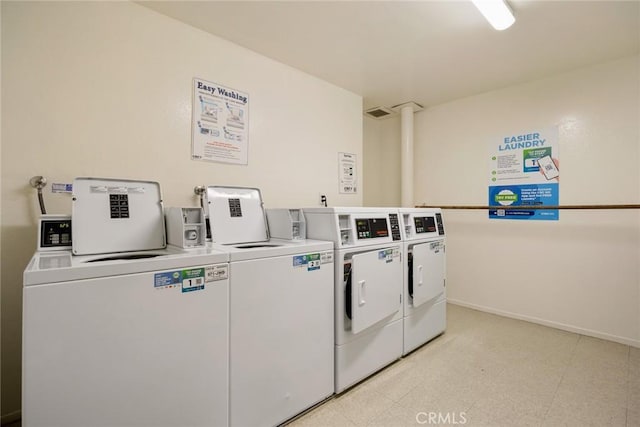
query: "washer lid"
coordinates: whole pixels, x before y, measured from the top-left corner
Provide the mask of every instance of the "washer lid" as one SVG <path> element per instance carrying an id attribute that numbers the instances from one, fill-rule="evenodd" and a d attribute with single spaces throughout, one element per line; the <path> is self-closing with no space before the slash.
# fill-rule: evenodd
<path id="1" fill-rule="evenodd" d="M 261 197 L 260 190 L 256 188 L 232 187 L 208 186 L 206 194 L 207 198 L 207 210 L 209 218 L 209 224 L 213 243 L 228 244 L 260 242 L 269 240 L 266 218 Z"/>
<path id="2" fill-rule="evenodd" d="M 160 186 L 158 182 L 89 178 L 76 178 L 73 183 L 72 224 L 72 250 L 75 255 L 82 255 L 162 249 L 166 247 L 163 210 Z"/>

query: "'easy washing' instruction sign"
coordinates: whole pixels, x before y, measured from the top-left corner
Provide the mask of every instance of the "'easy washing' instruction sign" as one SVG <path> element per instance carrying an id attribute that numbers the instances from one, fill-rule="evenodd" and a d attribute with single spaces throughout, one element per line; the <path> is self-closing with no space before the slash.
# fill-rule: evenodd
<path id="1" fill-rule="evenodd" d="M 192 129 L 192 160 L 204 160 L 245 165 L 248 164 L 248 134 L 249 94 L 200 79 L 194 78 L 193 83 Z"/>
<path id="2" fill-rule="evenodd" d="M 558 127 L 551 127 L 495 137 L 490 143 L 490 159 L 488 197 L 490 206 L 521 207 L 523 209 L 490 209 L 489 218 L 539 220 L 558 220 L 559 214 L 557 209 L 526 209 L 530 206 L 557 206 L 559 202 L 559 181 L 560 177 L 559 166 Z"/>

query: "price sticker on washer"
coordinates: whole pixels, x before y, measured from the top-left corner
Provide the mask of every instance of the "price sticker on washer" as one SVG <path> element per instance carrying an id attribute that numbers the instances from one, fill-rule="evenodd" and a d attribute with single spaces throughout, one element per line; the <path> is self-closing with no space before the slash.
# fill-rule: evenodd
<path id="1" fill-rule="evenodd" d="M 320 253 L 312 253 L 314 254 L 297 255 L 292 257 L 292 266 L 296 268 L 305 268 L 306 266 L 307 271 L 319 270 L 322 263 L 329 262 L 326 255 L 322 258 Z"/>
<path id="2" fill-rule="evenodd" d="M 190 269 L 182 270 L 181 274 L 182 278 L 182 293 L 190 292 L 204 289 L 205 283 L 205 268 L 197 268 L 195 269 Z"/>

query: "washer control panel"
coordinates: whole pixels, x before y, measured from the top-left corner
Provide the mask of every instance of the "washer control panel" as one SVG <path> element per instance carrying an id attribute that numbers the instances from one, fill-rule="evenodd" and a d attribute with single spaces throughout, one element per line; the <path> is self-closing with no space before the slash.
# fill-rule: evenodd
<path id="1" fill-rule="evenodd" d="M 59 215 L 42 215 L 39 221 L 38 238 L 38 251 L 61 250 L 66 250 L 71 249 L 72 245 L 71 220 L 71 216 Z"/>

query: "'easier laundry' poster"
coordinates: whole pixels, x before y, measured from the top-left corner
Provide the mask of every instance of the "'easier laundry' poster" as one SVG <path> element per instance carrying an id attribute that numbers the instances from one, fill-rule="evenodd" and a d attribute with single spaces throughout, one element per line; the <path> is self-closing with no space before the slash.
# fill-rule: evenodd
<path id="1" fill-rule="evenodd" d="M 558 142 L 558 127 L 553 127 L 503 135 L 491 141 L 490 148 L 489 189 L 488 187 L 489 206 L 506 206 L 510 209 L 489 209 L 489 218 L 528 220 L 558 220 L 559 214 L 557 209 L 526 209 L 532 206 L 557 206 L 559 202 L 559 186 L 560 172 Z"/>

